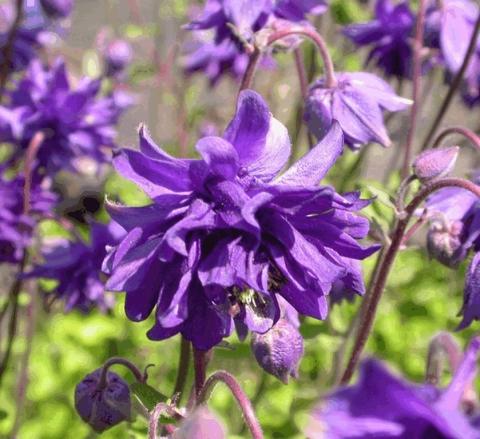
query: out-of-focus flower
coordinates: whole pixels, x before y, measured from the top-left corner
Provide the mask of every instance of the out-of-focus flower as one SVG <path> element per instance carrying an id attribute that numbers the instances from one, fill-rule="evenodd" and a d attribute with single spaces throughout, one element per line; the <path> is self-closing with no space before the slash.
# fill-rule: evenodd
<path id="1" fill-rule="evenodd" d="M 480 320 L 480 265 L 479 267 L 480 259 L 480 253 L 476 253 L 473 258 L 469 266 L 465 280 L 464 295 L 464 299 L 461 313 L 463 317 L 458 329 L 463 329 L 469 326 L 473 320 Z"/>
<path id="2" fill-rule="evenodd" d="M 184 420 L 182 422 L 177 430 L 172 434 L 172 439 L 226 439 L 225 429 L 219 420 L 204 406 L 200 406 Z"/>
<path id="3" fill-rule="evenodd" d="M 267 372 L 281 380 L 284 384 L 288 383 L 289 377 L 298 378 L 298 367 L 304 351 L 303 339 L 297 328 L 284 318 L 280 318 L 270 330 L 263 334 L 254 333 L 252 336 L 251 347 L 258 364 Z"/>
<path id="4" fill-rule="evenodd" d="M 36 184 L 33 187 L 31 193 L 31 203 L 28 216 L 24 214 L 23 198 L 24 184 L 24 180 L 21 176 L 11 179 L 6 178 L 2 169 L 0 169 L 0 262 L 17 263 L 22 259 L 24 251 L 32 242 L 32 235 L 35 222 L 35 217 L 48 213 L 52 210 L 57 199 L 55 195 L 47 190 Z"/>
<path id="5" fill-rule="evenodd" d="M 57 280 L 58 284 L 52 293 L 56 300 L 62 300 L 65 304 L 65 312 L 75 309 L 85 312 L 97 307 L 104 312 L 113 306 L 113 299 L 105 293 L 104 283 L 102 280 L 101 265 L 109 247 L 118 244 L 125 234 L 123 229 L 113 222 L 107 225 L 98 223 L 91 224 L 91 242 L 87 243 L 80 241 L 58 240 L 45 246 L 43 253 L 44 263 L 35 267 L 26 275 L 30 277 L 45 278 Z"/>
<path id="6" fill-rule="evenodd" d="M 461 235 L 462 234 L 463 226 L 462 222 L 457 220 L 450 220 L 441 217 L 431 222 L 427 235 L 427 249 L 430 256 L 448 267 L 455 268 L 461 261 L 463 254 Z"/>
<path id="7" fill-rule="evenodd" d="M 412 57 L 412 51 L 409 39 L 412 35 L 415 19 L 414 15 L 409 6 L 407 1 L 402 1 L 396 4 L 389 0 L 377 0 L 375 7 L 375 19 L 369 22 L 352 24 L 345 27 L 344 34 L 359 46 L 371 46 L 367 62 L 375 62 L 388 76 L 409 77 L 411 73 Z"/>
<path id="8" fill-rule="evenodd" d="M 74 5 L 74 0 L 40 0 L 40 3 L 43 9 L 48 16 L 55 19 L 68 17 L 72 12 Z"/>
<path id="9" fill-rule="evenodd" d="M 118 424 L 131 418 L 131 402 L 130 391 L 127 383 L 115 373 L 108 371 L 106 375 L 106 379 L 105 383 L 101 384 L 102 367 L 85 376 L 81 382 L 75 387 L 75 409 L 85 423 L 87 423 L 95 432 L 100 433 Z"/>
<path id="10" fill-rule="evenodd" d="M 120 39 L 115 39 L 108 43 L 103 51 L 103 56 L 105 64 L 105 73 L 109 76 L 116 76 L 122 73 L 125 69 L 132 61 L 133 57 L 133 53 L 131 45 L 126 40 Z"/>
<path id="11" fill-rule="evenodd" d="M 462 411 L 460 404 L 464 391 L 470 384 L 476 373 L 476 363 L 480 346 L 480 339 L 474 338 L 470 344 L 448 387 L 444 389 L 438 389 L 430 385 L 417 386 L 393 375 L 379 361 L 372 359 L 366 360 L 361 368 L 358 384 L 340 388 L 322 400 L 314 410 L 305 435 L 310 439 L 331 438 L 397 438 L 401 439 L 438 437 L 445 438 L 479 438 L 480 431 L 472 425 L 473 421 Z"/>
<path id="12" fill-rule="evenodd" d="M 453 168 L 456 162 L 459 151 L 458 145 L 453 147 L 437 148 L 427 150 L 417 156 L 412 165 L 415 176 L 424 183 L 426 183 L 449 174 Z"/>
<path id="13" fill-rule="evenodd" d="M 333 121 L 337 121 L 344 132 L 345 142 L 354 150 L 369 142 L 375 142 L 388 147 L 391 143 L 383 119 L 383 110 L 392 111 L 402 111 L 411 104 L 410 100 L 398 96 L 386 82 L 372 74 L 361 72 L 354 73 L 336 73 L 337 84 L 331 88 L 326 87 L 324 79 L 320 79 L 313 83 L 310 88 L 306 102 L 305 119 L 310 131 L 320 140 L 332 125 Z"/>
<path id="14" fill-rule="evenodd" d="M 86 156 L 100 163 L 106 160 L 105 148 L 114 147 L 115 125 L 122 110 L 113 96 L 100 96 L 100 80 L 82 79 L 75 90 L 71 88 L 66 72 L 64 62 L 60 59 L 50 68 L 43 66 L 39 60 L 33 60 L 24 77 L 17 82 L 15 89 L 10 93 L 8 106 L 0 107 L 0 135 L 2 141 L 14 143 L 16 150 L 13 160 L 22 156 L 35 133 L 41 131 L 46 135 L 36 157 L 36 166 L 45 169 L 50 176 L 61 170 L 78 170 L 76 160 Z"/>
<path id="15" fill-rule="evenodd" d="M 279 174 L 290 156 L 290 142 L 286 128 L 271 115 L 264 100 L 253 91 L 244 91 L 240 96 L 236 114 L 222 137 L 206 137 L 197 142 L 196 148 L 202 158 L 198 160 L 177 159 L 168 155 L 150 139 L 144 128 L 140 130 L 140 151 L 124 150 L 114 158 L 114 166 L 125 177 L 133 181 L 153 199 L 153 204 L 143 207 L 108 206 L 111 217 L 128 231 L 127 238 L 105 259 L 105 270 L 111 273 L 106 287 L 111 291 L 126 291 L 126 314 L 133 321 L 145 320 L 156 306 L 156 323 L 147 335 L 152 339 L 164 339 L 180 332 L 199 349 L 209 349 L 231 333 L 233 320 L 239 321 L 253 332 L 265 333 L 281 317 L 276 295 L 283 296 L 299 313 L 322 319 L 327 315 L 327 295 L 333 283 L 344 275 L 347 268 L 343 258 L 362 259 L 373 253 L 378 247 L 363 248 L 357 240 L 365 237 L 370 224 L 356 213 L 369 202 L 360 199 L 358 193 L 339 195 L 331 187 L 317 186 L 343 148 L 342 132 L 336 123 L 319 144 L 283 174 Z"/>

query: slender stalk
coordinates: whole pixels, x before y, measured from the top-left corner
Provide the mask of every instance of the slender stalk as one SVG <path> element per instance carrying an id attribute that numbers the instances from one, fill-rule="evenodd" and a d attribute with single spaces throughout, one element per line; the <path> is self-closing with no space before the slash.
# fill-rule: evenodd
<path id="1" fill-rule="evenodd" d="M 240 92 L 251 87 L 256 70 L 260 59 L 262 54 L 259 48 L 255 46 L 252 52 L 249 57 L 249 61 L 240 86 L 239 91 Z"/>
<path id="2" fill-rule="evenodd" d="M 181 339 L 180 354 L 176 380 L 173 393 L 178 403 L 180 401 L 183 393 L 188 375 L 189 366 L 190 362 L 190 342 L 182 336 Z"/>
<path id="3" fill-rule="evenodd" d="M 16 0 L 16 14 L 15 19 L 9 31 L 6 42 L 3 49 L 3 63 L 0 70 L 0 103 L 2 100 L 7 82 L 11 69 L 11 64 L 13 52 L 13 48 L 17 31 L 23 19 L 24 9 L 23 11 L 24 0 Z"/>
<path id="4" fill-rule="evenodd" d="M 410 121 L 405 148 L 403 165 L 402 170 L 402 177 L 405 178 L 409 173 L 409 168 L 411 160 L 414 137 L 415 135 L 419 114 L 421 91 L 422 63 L 422 53 L 425 17 L 426 11 L 426 0 L 420 0 L 418 13 L 416 23 L 416 27 L 415 38 L 413 44 L 414 59 L 413 60 L 413 102 L 410 113 Z"/>
<path id="5" fill-rule="evenodd" d="M 138 382 L 143 383 L 145 382 L 145 375 L 132 363 L 128 360 L 120 357 L 112 357 L 105 362 L 103 366 L 99 382 L 98 383 L 98 389 L 101 389 L 105 387 L 107 383 L 107 377 L 108 369 L 112 366 L 116 364 L 122 365 L 130 370 L 135 377 Z"/>
<path id="6" fill-rule="evenodd" d="M 475 52 L 477 39 L 480 32 L 480 11 L 479 13 L 469 45 L 460 68 L 453 79 L 447 94 L 432 124 L 428 133 L 425 138 L 421 149 L 424 150 L 428 148 L 430 143 L 442 121 L 450 105 L 454 95 L 460 85 L 469 63 Z"/>
<path id="7" fill-rule="evenodd" d="M 160 418 L 162 414 L 166 414 L 168 416 L 177 420 L 183 419 L 183 416 L 179 413 L 177 411 L 174 407 L 169 405 L 165 403 L 158 403 L 150 413 L 148 431 L 148 439 L 157 439 L 157 430 Z"/>
<path id="8" fill-rule="evenodd" d="M 407 206 L 404 213 L 398 221 L 394 231 L 391 243 L 382 259 L 377 278 L 373 283 L 369 301 L 362 303 L 362 308 L 360 311 L 364 317 L 361 321 L 359 329 L 354 342 L 354 346 L 340 383 L 347 384 L 350 380 L 355 370 L 371 331 L 374 321 L 379 302 L 385 289 L 386 282 L 396 256 L 401 246 L 408 223 L 414 212 L 425 199 L 432 193 L 444 187 L 460 187 L 469 190 L 480 198 L 480 187 L 467 180 L 456 178 L 444 178 L 437 180 L 422 188 Z"/>
<path id="9" fill-rule="evenodd" d="M 28 214 L 30 207 L 31 190 L 33 173 L 33 164 L 37 155 L 39 149 L 43 142 L 45 138 L 45 133 L 39 131 L 34 134 L 26 152 L 24 168 L 24 174 L 25 182 L 24 180 L 23 203 L 23 210 L 25 214 Z"/>
<path id="10" fill-rule="evenodd" d="M 237 381 L 231 374 L 225 371 L 217 371 L 209 377 L 198 397 L 197 406 L 206 402 L 217 383 L 222 382 L 227 386 L 236 400 L 242 412 L 245 421 L 249 429 L 253 439 L 262 439 L 263 435 L 262 430 L 250 401 Z"/>
<path id="11" fill-rule="evenodd" d="M 293 51 L 294 56 L 295 64 L 299 81 L 302 99 L 306 99 L 308 92 L 308 82 L 303 58 L 303 54 L 299 48 L 295 48 L 294 53 Z"/>
<path id="12" fill-rule="evenodd" d="M 209 351 L 199 350 L 194 347 L 193 350 L 194 363 L 195 387 L 195 394 L 198 398 L 204 386 L 206 378 L 206 370 L 209 359 Z"/>
<path id="13" fill-rule="evenodd" d="M 450 369 L 453 374 L 456 371 L 462 359 L 462 353 L 459 345 L 452 336 L 452 335 L 446 332 L 441 332 L 430 340 L 428 353 L 425 380 L 426 383 L 437 386 L 439 383 L 443 368 L 443 362 L 445 354 L 449 363 Z"/>
<path id="14" fill-rule="evenodd" d="M 452 126 L 454 127 L 449 127 L 442 130 L 433 143 L 433 147 L 439 146 L 442 141 L 448 136 L 454 134 L 458 134 L 464 137 L 470 141 L 474 148 L 480 151 L 480 137 L 472 131 L 467 128 L 458 126 Z"/>

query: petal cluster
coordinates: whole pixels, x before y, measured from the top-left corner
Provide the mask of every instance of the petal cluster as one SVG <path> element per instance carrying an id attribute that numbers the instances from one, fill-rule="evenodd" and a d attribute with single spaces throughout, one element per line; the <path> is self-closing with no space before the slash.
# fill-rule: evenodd
<path id="1" fill-rule="evenodd" d="M 113 159 L 117 171 L 134 182 L 152 198 L 153 204 L 142 207 L 108 206 L 112 218 L 128 231 L 126 238 L 106 258 L 104 267 L 111 275 L 107 283 L 108 290 L 126 291 L 126 314 L 134 321 L 144 320 L 156 308 L 156 322 L 147 335 L 152 339 L 164 339 L 180 332 L 199 349 L 208 349 L 230 334 L 235 323 L 261 334 L 270 329 L 281 315 L 277 297 L 281 296 L 302 314 L 322 319 L 327 315 L 327 296 L 334 282 L 352 272 L 352 267 L 344 259 L 362 259 L 373 253 L 377 247 L 363 247 L 357 242 L 368 233 L 369 221 L 355 213 L 369 203 L 354 193 L 339 195 L 332 188 L 318 185 L 343 148 L 342 132 L 336 123 L 321 142 L 305 156 L 282 174 L 290 154 L 290 142 L 286 128 L 271 115 L 264 100 L 253 91 L 243 91 L 240 97 L 236 114 L 222 137 L 205 137 L 197 142 L 198 160 L 175 159 L 153 143 L 143 126 L 140 130 L 140 151 L 123 150 Z"/>

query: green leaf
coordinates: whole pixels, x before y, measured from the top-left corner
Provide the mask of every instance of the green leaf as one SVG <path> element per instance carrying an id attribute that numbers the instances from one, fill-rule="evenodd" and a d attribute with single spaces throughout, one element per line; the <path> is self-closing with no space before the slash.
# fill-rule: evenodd
<path id="1" fill-rule="evenodd" d="M 133 392 L 138 398 L 142 404 L 146 407 L 149 412 L 159 403 L 168 401 L 168 397 L 157 391 L 157 390 L 145 383 L 134 382 L 130 387 Z"/>
<path id="2" fill-rule="evenodd" d="M 8 417 L 8 413 L 5 411 L 0 409 L 0 421 L 6 419 Z"/>

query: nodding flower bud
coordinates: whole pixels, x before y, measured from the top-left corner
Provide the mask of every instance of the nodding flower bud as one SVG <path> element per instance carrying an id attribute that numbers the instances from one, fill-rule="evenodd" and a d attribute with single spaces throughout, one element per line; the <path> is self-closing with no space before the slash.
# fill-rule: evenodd
<path id="1" fill-rule="evenodd" d="M 75 393 L 75 407 L 77 412 L 83 420 L 93 428 L 96 432 L 100 433 L 118 424 L 123 421 L 130 419 L 131 408 L 130 391 L 127 383 L 115 373 L 108 371 L 102 384 L 102 374 L 103 368 L 99 368 L 90 374 L 86 375 L 82 381 L 76 386 Z"/>
<path id="2" fill-rule="evenodd" d="M 448 267 L 455 268 L 463 258 L 461 234 L 463 226 L 460 221 L 452 221 L 444 219 L 444 220 L 433 221 L 427 233 L 427 249 L 430 256 Z"/>
<path id="3" fill-rule="evenodd" d="M 117 39 L 110 42 L 105 48 L 103 54 L 105 63 L 106 75 L 111 76 L 117 75 L 122 72 L 131 62 L 133 57 L 132 53 L 132 49 L 130 45 L 127 41 L 121 39 Z"/>
<path id="4" fill-rule="evenodd" d="M 419 154 L 412 165 L 414 174 L 421 182 L 426 183 L 445 176 L 449 174 L 453 168 L 457 159 L 459 150 L 459 146 L 454 146 L 452 147 L 431 149 Z"/>
<path id="5" fill-rule="evenodd" d="M 171 439 L 224 439 L 226 436 L 224 428 L 220 421 L 204 406 L 200 406 L 184 420 L 173 434 Z"/>
<path id="6" fill-rule="evenodd" d="M 297 328 L 284 318 L 281 318 L 269 331 L 263 334 L 253 333 L 251 345 L 254 355 L 259 365 L 267 372 L 273 375 L 287 385 L 290 376 L 294 378 L 298 378 L 298 366 L 304 351 L 303 339 Z"/>
<path id="7" fill-rule="evenodd" d="M 74 0 L 40 0 L 40 3 L 43 9 L 48 16 L 55 19 L 68 17 L 71 13 L 74 5 Z"/>
<path id="8" fill-rule="evenodd" d="M 473 258 L 469 266 L 467 271 L 464 289 L 464 298 L 461 313 L 463 318 L 457 329 L 463 329 L 469 326 L 473 320 L 480 320 L 480 252 L 477 252 Z"/>

